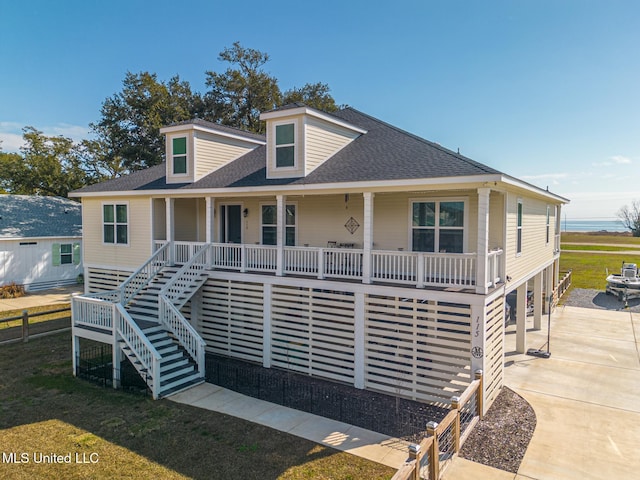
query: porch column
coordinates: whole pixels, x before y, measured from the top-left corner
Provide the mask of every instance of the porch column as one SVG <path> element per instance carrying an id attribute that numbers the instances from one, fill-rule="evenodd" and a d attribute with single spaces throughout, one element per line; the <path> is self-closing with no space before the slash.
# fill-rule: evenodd
<path id="1" fill-rule="evenodd" d="M 533 293 L 534 311 L 534 330 L 540 330 L 541 328 L 543 305 L 544 302 L 542 285 L 543 281 L 543 271 L 541 271 L 533 278 L 534 284 Z"/>
<path id="2" fill-rule="evenodd" d="M 516 307 L 516 351 L 519 353 L 526 353 L 526 313 L 527 282 L 525 282 L 517 288 Z"/>
<path id="3" fill-rule="evenodd" d="M 367 284 L 371 283 L 372 267 L 372 261 L 373 231 L 373 223 L 374 207 L 373 202 L 374 194 L 371 192 L 364 192 L 363 194 L 364 200 L 363 229 L 363 277 L 362 281 Z"/>
<path id="4" fill-rule="evenodd" d="M 478 188 L 478 202 L 477 255 L 476 286 L 476 293 L 480 294 L 484 294 L 488 293 L 487 268 L 489 237 L 489 202 L 490 188 Z"/>
<path id="5" fill-rule="evenodd" d="M 487 372 L 491 370 L 491 365 L 487 365 L 486 353 L 486 308 L 483 303 L 476 305 L 471 305 L 471 320 L 472 324 L 471 339 L 471 374 L 478 371 Z M 486 405 L 486 396 L 485 394 L 488 382 L 483 382 L 483 388 L 482 395 L 483 405 Z"/>
<path id="6" fill-rule="evenodd" d="M 205 197 L 206 212 L 205 227 L 205 239 L 206 243 L 210 243 L 214 242 L 215 209 L 215 199 L 212 197 Z"/>
<path id="7" fill-rule="evenodd" d="M 286 228 L 285 224 L 286 220 L 286 197 L 283 195 L 276 195 L 277 221 L 277 228 L 276 232 L 277 242 L 277 254 L 276 275 L 281 277 L 284 273 L 284 247 L 286 240 Z"/>
<path id="8" fill-rule="evenodd" d="M 171 198 L 165 198 L 166 214 L 166 240 L 169 245 L 168 249 L 168 262 L 171 266 L 174 262 L 174 248 L 173 244 L 174 238 L 174 219 L 175 203 L 175 199 Z"/>

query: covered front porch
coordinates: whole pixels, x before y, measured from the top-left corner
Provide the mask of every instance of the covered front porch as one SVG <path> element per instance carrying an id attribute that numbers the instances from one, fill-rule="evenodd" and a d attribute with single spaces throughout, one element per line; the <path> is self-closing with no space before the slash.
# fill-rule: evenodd
<path id="1" fill-rule="evenodd" d="M 153 217 L 152 242 L 154 252 L 167 243 L 170 262 L 185 265 L 200 249 L 207 248 L 200 258 L 205 259 L 208 268 L 245 272 L 371 283 L 393 284 L 423 288 L 437 287 L 463 289 L 485 294 L 504 281 L 504 264 L 503 245 L 505 216 L 503 194 L 484 187 L 464 191 L 412 192 L 351 192 L 343 194 L 259 195 L 239 198 L 206 196 L 153 198 L 152 203 Z"/>

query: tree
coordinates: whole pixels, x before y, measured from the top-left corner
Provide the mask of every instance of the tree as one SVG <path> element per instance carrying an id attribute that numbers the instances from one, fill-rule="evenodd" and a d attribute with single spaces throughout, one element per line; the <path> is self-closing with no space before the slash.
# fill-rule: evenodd
<path id="1" fill-rule="evenodd" d="M 26 144 L 20 149 L 22 154 L 8 153 L 0 153 L 0 188 L 14 194 L 25 194 L 54 195 L 66 197 L 69 191 L 80 188 L 91 181 L 91 177 L 84 171 L 78 148 L 71 139 L 61 136 L 48 137 L 33 127 L 24 127 L 23 132 L 23 138 Z"/>
<path id="2" fill-rule="evenodd" d="M 625 227 L 631 231 L 634 237 L 640 237 L 640 200 L 633 200 L 630 208 L 626 205 L 620 208 L 617 214 L 618 218 L 620 219 Z"/>
<path id="3" fill-rule="evenodd" d="M 310 107 L 327 112 L 332 112 L 339 109 L 329 91 L 329 85 L 318 82 L 313 84 L 307 84 L 300 88 L 294 88 L 285 92 L 283 96 L 282 105 L 293 103 L 300 102 Z"/>
<path id="4" fill-rule="evenodd" d="M 123 84 L 122 91 L 104 100 L 101 109 L 101 119 L 90 126 L 98 138 L 97 143 L 90 146 L 89 150 L 94 149 L 106 164 L 113 166 L 120 162 L 121 168 L 116 169 L 119 174 L 123 169 L 131 171 L 159 164 L 163 161 L 165 152 L 163 139 L 159 131 L 160 127 L 194 118 L 202 111 L 203 105 L 199 94 L 192 92 L 189 83 L 180 80 L 178 76 L 174 76 L 166 83 L 158 81 L 156 74 L 145 72 L 135 74 L 127 72 Z"/>
<path id="5" fill-rule="evenodd" d="M 276 78 L 271 76 L 261 68 L 270 60 L 268 54 L 249 48 L 242 47 L 239 42 L 235 42 L 232 47 L 224 49 L 219 55 L 218 59 L 236 65 L 236 68 L 229 68 L 223 73 L 218 73 L 211 71 L 206 72 L 206 84 L 209 89 L 204 96 L 206 107 L 205 118 L 226 125 L 258 133 L 264 133 L 264 128 L 259 119 L 260 112 L 272 110 L 280 105 L 282 96 Z"/>

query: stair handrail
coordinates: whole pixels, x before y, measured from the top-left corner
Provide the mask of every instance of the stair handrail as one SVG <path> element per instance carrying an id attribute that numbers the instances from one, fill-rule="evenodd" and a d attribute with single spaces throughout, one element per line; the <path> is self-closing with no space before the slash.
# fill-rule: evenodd
<path id="1" fill-rule="evenodd" d="M 190 277 L 190 281 L 201 278 L 201 274 L 207 267 L 206 256 L 212 245 L 209 243 L 204 245 L 178 270 L 161 290 L 159 296 L 159 321 L 173 333 L 197 364 L 199 373 L 204 373 L 205 342 L 192 325 L 186 319 L 179 310 L 189 298 L 178 301 L 182 291 L 173 287 L 184 277 Z M 183 286 L 183 288 L 187 288 L 191 285 Z"/>
<path id="2" fill-rule="evenodd" d="M 121 295 L 120 303 L 124 305 L 128 304 L 133 297 L 151 282 L 151 281 L 157 274 L 168 262 L 168 252 L 171 245 L 169 241 L 159 249 L 143 264 L 122 283 L 119 288 Z M 135 281 L 138 277 L 142 281 Z"/>
<path id="3" fill-rule="evenodd" d="M 204 375 L 205 353 L 206 344 L 202 338 L 195 329 L 186 319 L 166 295 L 159 295 L 159 316 L 160 322 L 170 330 L 192 358 L 197 364 L 199 373 Z"/>
<path id="4" fill-rule="evenodd" d="M 153 398 L 157 399 L 160 392 L 160 365 L 161 357 L 159 353 L 126 310 L 123 305 L 119 303 L 114 304 L 114 330 L 130 349 L 140 363 L 143 369 L 150 373 L 152 385 L 149 385 L 149 378 L 145 379 L 146 383 L 151 387 Z"/>
<path id="5" fill-rule="evenodd" d="M 179 309 L 187 301 L 176 302 L 182 292 L 182 291 L 174 288 L 175 284 L 184 277 L 189 276 L 192 280 L 196 278 L 200 278 L 201 274 L 207 267 L 206 256 L 212 245 L 213 244 L 207 243 L 197 250 L 187 263 L 184 264 L 161 289 L 160 294 L 165 296 Z"/>

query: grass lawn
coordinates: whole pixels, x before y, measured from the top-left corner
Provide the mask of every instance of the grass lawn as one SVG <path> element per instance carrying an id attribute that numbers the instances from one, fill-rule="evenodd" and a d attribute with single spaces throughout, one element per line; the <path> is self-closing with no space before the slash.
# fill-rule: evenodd
<path id="1" fill-rule="evenodd" d="M 28 344 L 19 343 L 0 346 L 0 444 L 2 453 L 26 454 L 30 463 L 0 462 L 0 479 L 83 479 L 88 478 L 189 479 L 389 479 L 396 473 L 393 469 L 283 433 L 233 417 L 174 403 L 167 400 L 154 401 L 150 398 L 98 387 L 71 376 L 71 338 L 68 332 L 31 340 Z M 40 454 L 70 455 L 71 463 L 35 463 Z"/>
<path id="2" fill-rule="evenodd" d="M 590 245 L 580 244 L 562 243 L 562 250 L 564 251 L 569 250 L 592 251 L 596 252 L 601 251 L 617 252 L 628 251 L 637 251 L 638 255 L 640 255 L 640 245 L 636 246 L 621 246 L 599 245 Z"/>
<path id="3" fill-rule="evenodd" d="M 605 291 L 607 271 L 611 273 L 619 273 L 623 261 L 635 263 L 640 263 L 640 238 L 635 238 L 630 236 L 580 233 L 562 233 L 562 240 L 563 250 L 584 250 L 579 252 L 562 252 L 560 258 L 560 271 L 572 270 L 572 288 L 595 289 Z M 635 247 L 613 247 L 605 246 L 614 244 L 638 245 L 638 254 L 622 254 L 598 253 L 603 251 L 614 252 L 635 250 Z M 579 249 L 577 245 L 566 245 L 570 242 L 587 243 L 597 244 Z"/>

